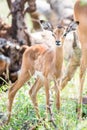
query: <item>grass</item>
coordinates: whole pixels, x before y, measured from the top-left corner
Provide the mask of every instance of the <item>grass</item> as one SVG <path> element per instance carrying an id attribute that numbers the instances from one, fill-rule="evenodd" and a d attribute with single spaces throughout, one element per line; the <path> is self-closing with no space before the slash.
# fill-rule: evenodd
<path id="1" fill-rule="evenodd" d="M 28 130 L 32 127 L 37 125 L 37 128 L 34 130 L 47 130 L 45 129 L 51 130 L 55 130 L 55 129 L 52 123 L 49 122 L 50 117 L 48 113 L 47 119 L 46 116 L 45 100 L 45 93 L 44 88 L 41 88 L 41 89 L 38 94 L 38 98 L 40 115 L 41 119 L 46 118 L 44 121 L 43 119 L 41 123 L 38 123 L 38 118 L 37 118 L 34 110 L 33 105 L 29 96 L 28 93 L 30 87 L 33 83 L 34 81 L 32 77 L 31 81 L 31 85 L 25 84 L 18 92 L 15 98 L 14 105 L 13 103 L 12 116 L 10 122 L 8 125 L 5 125 L 1 126 L 0 130 Z M 77 118 L 76 107 L 77 105 L 76 100 L 73 100 L 74 96 L 76 98 L 78 94 L 78 90 L 77 87 L 78 83 L 76 82 L 78 78 L 79 68 L 72 80 L 68 83 L 66 87 L 61 93 L 61 108 L 59 112 L 57 110 L 55 106 L 55 102 L 54 92 L 52 88 L 51 87 L 52 95 L 51 94 L 52 102 L 52 111 L 54 116 L 55 122 L 55 123 L 59 129 L 60 130 L 86 130 L 87 128 L 87 105 L 85 105 L 83 106 L 83 110 L 86 115 L 86 117 L 84 117 L 82 121 L 79 121 Z M 1 120 L 2 121 L 6 118 L 7 114 L 7 92 L 1 92 L 0 95 L 1 100 L 0 101 L 0 113 L 3 113 Z M 87 95 L 87 89 L 84 88 L 84 95 Z M 85 81 L 85 86 L 87 86 L 87 84 Z M 45 123 L 45 127 L 44 125 Z M 76 84 L 73 84 L 74 83 Z"/>
<path id="2" fill-rule="evenodd" d="M 38 99 L 40 115 L 42 120 L 41 122 L 38 122 L 38 118 L 37 118 L 34 110 L 33 105 L 30 98 L 28 94 L 30 87 L 28 84 L 25 84 L 18 92 L 15 98 L 15 100 L 13 104 L 12 112 L 12 116 L 9 124 L 8 125 L 2 124 L 4 125 L 1 125 L 2 121 L 6 120 L 7 116 L 7 110 L 8 98 L 7 96 L 8 92 L 4 92 L 0 91 L 0 130 L 30 130 L 30 128 L 37 125 L 37 126 L 36 130 L 55 130 L 55 129 L 52 123 L 50 122 L 49 121 L 50 116 L 48 114 L 47 118 L 46 117 L 47 113 L 46 115 L 45 99 L 45 95 L 44 88 L 41 88 L 41 89 L 38 94 Z M 57 130 L 87 130 L 87 105 L 85 105 L 83 106 L 83 110 L 86 115 L 80 122 L 77 118 L 76 108 L 77 106 L 76 100 L 73 100 L 73 98 L 78 98 L 78 93 L 79 87 L 78 89 L 79 83 L 79 69 L 78 69 L 73 78 L 67 85 L 65 89 L 61 92 L 61 108 L 58 112 L 55 106 L 55 99 L 53 89 L 51 89 L 52 93 L 51 97 L 52 99 L 52 110 L 54 117 L 55 123 L 57 126 Z M 9 11 L 8 8 L 4 9 L 4 7 L 7 7 L 6 2 L 5 0 L 1 1 L 0 2 L 0 14 L 4 14 L 1 16 L 5 17 L 7 16 Z M 87 87 L 86 89 L 87 83 L 85 79 L 84 89 L 83 96 L 87 95 Z M 31 81 L 31 85 L 32 85 L 34 81 L 32 77 Z M 44 120 L 43 120 L 45 117 L 46 119 Z M 5 87 L 4 85 L 3 87 Z M 8 21 L 9 23 L 9 20 Z M 87 79 L 87 76 L 86 77 Z"/>

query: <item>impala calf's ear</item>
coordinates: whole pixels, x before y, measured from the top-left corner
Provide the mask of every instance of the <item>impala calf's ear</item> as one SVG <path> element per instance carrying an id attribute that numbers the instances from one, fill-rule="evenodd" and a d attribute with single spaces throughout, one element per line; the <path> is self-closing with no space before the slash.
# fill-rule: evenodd
<path id="1" fill-rule="evenodd" d="M 53 27 L 51 23 L 47 21 L 43 20 L 40 20 L 40 24 L 43 30 L 44 30 L 52 31 L 53 33 Z"/>
<path id="2" fill-rule="evenodd" d="M 75 31 L 77 28 L 79 24 L 79 21 L 74 21 L 70 23 L 67 29 L 67 31 L 71 32 L 69 31 Z"/>
<path id="3" fill-rule="evenodd" d="M 68 33 L 76 30 L 79 24 L 79 21 L 74 21 L 70 23 L 66 29 L 65 33 L 64 34 L 65 37 Z"/>

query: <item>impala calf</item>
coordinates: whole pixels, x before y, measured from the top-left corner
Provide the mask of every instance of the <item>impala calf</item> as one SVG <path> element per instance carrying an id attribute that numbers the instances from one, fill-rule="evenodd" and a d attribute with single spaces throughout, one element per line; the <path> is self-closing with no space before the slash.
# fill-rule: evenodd
<path id="1" fill-rule="evenodd" d="M 9 121 L 11 115 L 12 105 L 15 95 L 17 92 L 24 84 L 26 82 L 36 73 L 34 72 L 40 72 L 36 74 L 38 75 L 38 77 L 34 85 L 30 91 L 30 95 L 34 95 L 35 93 L 35 99 L 33 98 L 31 98 L 34 104 L 36 111 L 37 109 L 36 94 L 39 89 L 41 86 L 41 84 L 45 86 L 46 98 L 46 103 L 48 107 L 49 105 L 49 84 L 51 80 L 53 80 L 55 84 L 56 101 L 56 105 L 59 110 L 60 106 L 60 90 L 59 86 L 61 81 L 61 77 L 63 61 L 63 44 L 65 37 L 67 33 L 67 31 L 64 35 L 64 28 L 61 24 L 61 26 L 59 26 L 55 29 L 53 31 L 51 27 L 52 36 L 54 39 L 54 41 L 52 47 L 45 44 L 40 44 L 29 47 L 26 49 L 23 55 L 22 64 L 20 74 L 18 78 L 18 79 L 9 90 L 8 97 L 9 101 L 8 108 L 9 113 L 8 120 Z M 74 25 L 78 25 L 77 24 L 75 21 L 74 24 Z M 74 26 L 73 25 L 72 30 L 74 29 Z M 43 22 L 45 21 L 41 21 L 41 23 Z M 48 28 L 49 30 L 49 25 Z M 44 23 L 43 25 L 45 25 Z"/>
<path id="2" fill-rule="evenodd" d="M 29 92 L 31 98 L 35 108 L 37 109 L 38 108 L 37 99 L 36 101 L 37 93 L 42 86 L 43 84 L 42 80 L 38 77 L 35 82 L 31 88 Z M 74 31 L 75 31 L 76 28 L 79 23 L 80 22 L 71 22 L 67 28 L 66 29 L 64 35 L 65 37 L 69 32 Z M 58 36 L 58 38 L 59 40 L 62 35 L 61 34 L 62 29 L 61 31 L 61 27 L 64 28 L 64 26 L 62 26 L 58 25 L 58 28 L 54 29 L 53 35 L 55 36 L 53 37 Z M 60 50 L 57 54 L 59 53 L 59 55 L 62 55 L 62 50 L 60 53 Z M 61 63 L 60 59 L 56 62 L 59 64 Z M 49 25 L 49 30 L 51 30 L 49 24 L 48 27 Z M 56 44 L 60 45 L 60 41 L 59 43 Z M 45 28 L 46 30 L 47 26 L 47 24 Z M 63 46 L 60 47 L 63 49 Z M 56 103 L 58 103 L 57 101 Z"/>

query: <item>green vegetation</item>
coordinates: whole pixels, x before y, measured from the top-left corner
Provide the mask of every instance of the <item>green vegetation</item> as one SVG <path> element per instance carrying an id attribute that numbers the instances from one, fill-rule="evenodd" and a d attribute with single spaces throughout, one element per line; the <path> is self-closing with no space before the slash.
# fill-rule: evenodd
<path id="1" fill-rule="evenodd" d="M 87 0 L 81 0 L 81 4 L 83 5 L 87 4 Z"/>
<path id="2" fill-rule="evenodd" d="M 29 96 L 28 93 L 29 90 L 34 81 L 33 77 L 30 81 L 30 86 L 27 84 L 24 85 L 18 92 L 15 98 L 14 105 L 13 103 L 12 116 L 10 122 L 8 125 L 4 125 L 0 127 L 0 130 L 29 130 L 31 127 L 36 126 L 38 127 L 34 130 L 56 130 L 51 122 L 49 122 L 50 118 L 49 114 L 47 115 L 46 111 L 45 95 L 44 86 L 38 93 L 38 99 L 40 115 L 41 119 L 40 119 L 41 121 L 40 122 L 36 116 L 33 106 L 33 105 Z M 77 116 L 76 110 L 77 104 L 77 100 L 76 99 L 78 95 L 78 78 L 79 68 L 78 70 L 74 77 L 68 84 L 65 89 L 61 92 L 61 108 L 59 112 L 57 110 L 55 106 L 54 90 L 51 87 L 51 95 L 52 103 L 51 108 L 52 106 L 52 111 L 54 118 L 56 126 L 60 129 L 58 130 L 86 130 L 87 128 L 87 105 L 83 105 L 83 110 L 85 114 L 82 120 L 83 121 L 78 121 Z M 0 112 L 3 115 L 0 121 L 1 123 L 7 116 L 7 92 L 1 92 L 0 95 Z M 87 89 L 84 88 L 84 96 L 87 95 Z M 85 86 L 87 86 L 87 84 L 85 81 Z"/>
<path id="3" fill-rule="evenodd" d="M 49 122 L 50 118 L 49 113 L 46 119 L 46 115 L 47 115 L 46 111 L 45 94 L 44 87 L 40 89 L 39 93 L 38 94 L 38 99 L 39 109 L 41 118 L 39 121 L 38 118 L 36 116 L 33 106 L 33 105 L 29 96 L 28 93 L 29 90 L 34 81 L 33 77 L 30 81 L 30 86 L 27 84 L 24 85 L 18 92 L 15 98 L 15 99 L 12 110 L 12 114 L 10 122 L 8 125 L 6 125 L 2 122 L 7 119 L 7 104 L 8 98 L 7 96 L 8 92 L 2 92 L 2 90 L 0 90 L 0 130 L 30 130 L 31 127 L 36 126 L 38 127 L 34 130 L 56 130 L 51 122 Z M 61 93 L 61 108 L 59 112 L 57 110 L 55 106 L 54 90 L 51 88 L 52 95 L 51 96 L 53 102 L 52 103 L 52 111 L 54 118 L 55 121 L 54 121 L 57 127 L 57 130 L 87 130 L 87 105 L 83 105 L 83 110 L 85 114 L 85 115 L 82 120 L 83 121 L 78 121 L 77 116 L 76 109 L 77 105 L 77 101 L 79 90 L 79 68 L 72 80 L 68 83 L 66 87 Z M 0 9 L 0 14 L 5 14 L 4 16 L 6 17 L 9 11 L 8 8 L 4 9 L 5 5 L 6 7 L 6 2 L 4 6 L 4 4 L 5 0 L 0 1 L 0 7 L 3 7 L 1 8 Z M 83 94 L 84 96 L 87 95 L 87 90 L 86 85 L 87 87 L 87 81 L 85 80 L 84 88 L 84 92 Z M 2 87 L 5 89 L 5 86 Z"/>

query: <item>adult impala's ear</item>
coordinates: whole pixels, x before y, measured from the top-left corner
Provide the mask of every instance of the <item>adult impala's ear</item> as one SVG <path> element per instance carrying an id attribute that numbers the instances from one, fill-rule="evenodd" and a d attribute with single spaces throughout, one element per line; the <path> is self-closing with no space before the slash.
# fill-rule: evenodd
<path id="1" fill-rule="evenodd" d="M 43 30 L 53 31 L 53 27 L 51 23 L 47 21 L 43 20 L 40 20 L 40 24 Z"/>
<path id="2" fill-rule="evenodd" d="M 79 25 L 79 21 L 75 21 L 77 25 Z"/>
<path id="3" fill-rule="evenodd" d="M 79 24 L 79 21 L 72 21 L 68 26 L 66 29 L 65 33 L 64 34 L 65 37 L 69 32 L 74 31 L 76 30 Z"/>

